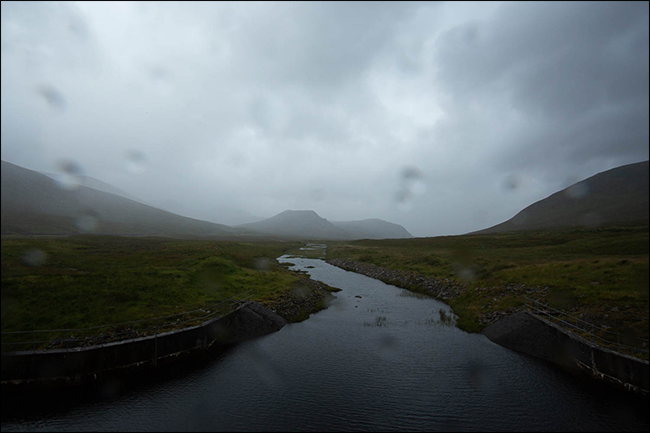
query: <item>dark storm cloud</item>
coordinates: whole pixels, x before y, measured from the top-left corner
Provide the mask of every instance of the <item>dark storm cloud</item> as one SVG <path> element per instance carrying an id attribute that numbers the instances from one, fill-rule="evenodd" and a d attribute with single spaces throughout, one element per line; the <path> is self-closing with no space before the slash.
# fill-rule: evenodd
<path id="1" fill-rule="evenodd" d="M 287 209 L 311 209 L 332 220 L 379 218 L 405 225 L 414 235 L 458 234 L 496 224 L 572 182 L 622 164 L 648 159 L 648 4 L 612 2 L 443 2 L 190 2 L 2 3 L 2 159 L 33 169 L 52 172 L 64 160 L 75 160 L 87 173 L 151 203 L 191 216 L 231 223 L 243 212 L 268 217 Z M 420 173 L 416 183 L 403 173 Z"/>
<path id="2" fill-rule="evenodd" d="M 502 110 L 515 109 L 523 115 L 531 129 L 521 131 L 513 137 L 519 143 L 506 151 L 505 166 L 532 165 L 541 170 L 547 170 L 554 163 L 578 164 L 588 159 L 618 159 L 621 163 L 642 159 L 648 148 L 648 3 L 564 2 L 551 3 L 525 2 L 503 4 L 492 21 L 469 23 L 452 29 L 442 36 L 435 60 L 443 87 L 452 95 L 456 109 L 461 113 L 469 105 L 492 106 Z"/>

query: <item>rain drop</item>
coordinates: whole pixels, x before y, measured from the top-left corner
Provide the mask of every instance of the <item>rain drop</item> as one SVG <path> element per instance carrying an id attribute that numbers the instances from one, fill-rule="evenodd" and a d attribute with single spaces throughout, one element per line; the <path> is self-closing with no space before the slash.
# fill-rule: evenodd
<path id="1" fill-rule="evenodd" d="M 56 112 L 61 112 L 65 111 L 66 105 L 66 101 L 63 95 L 54 87 L 50 85 L 41 85 L 37 87 L 37 92 L 43 99 L 46 103 L 49 108 Z"/>
<path id="2" fill-rule="evenodd" d="M 510 174 L 503 180 L 502 185 L 503 190 L 507 192 L 511 192 L 517 189 L 521 186 L 521 181 L 520 177 L 515 174 Z"/>
<path id="3" fill-rule="evenodd" d="M 319 188 L 316 188 L 311 191 L 311 196 L 314 201 L 320 201 L 324 199 L 325 197 L 325 193 L 323 189 Z"/>
<path id="4" fill-rule="evenodd" d="M 78 217 L 75 221 L 75 225 L 81 232 L 88 233 L 94 232 L 97 230 L 98 222 L 97 218 L 91 215 L 87 214 L 86 215 L 82 215 Z"/>
<path id="5" fill-rule="evenodd" d="M 23 262 L 30 266 L 40 266 L 44 264 L 47 260 L 47 254 L 39 249 L 29 249 L 23 256 Z"/>
<path id="6" fill-rule="evenodd" d="M 126 159 L 126 169 L 130 172 L 134 174 L 141 174 L 146 171 L 147 161 L 146 157 L 142 151 L 136 150 L 132 150 L 127 152 Z"/>
<path id="7" fill-rule="evenodd" d="M 411 210 L 413 206 L 413 202 L 416 197 L 425 193 L 426 191 L 426 186 L 422 172 L 416 166 L 407 166 L 402 169 L 399 188 L 395 195 L 394 199 L 398 209 L 402 211 L 407 212 Z"/>
<path id="8" fill-rule="evenodd" d="M 54 183 L 60 188 L 66 190 L 74 190 L 81 186 L 83 179 L 83 171 L 81 167 L 77 162 L 67 159 L 69 160 L 61 160 L 57 165 L 57 171 L 54 175 Z"/>
<path id="9" fill-rule="evenodd" d="M 381 355 L 390 355 L 395 353 L 399 345 L 399 340 L 394 336 L 390 334 L 385 332 L 380 335 L 378 343 L 378 350 Z"/>
<path id="10" fill-rule="evenodd" d="M 570 186 L 564 190 L 566 196 L 572 199 L 577 199 L 585 197 L 589 192 L 589 187 L 587 182 L 583 181 Z"/>
<path id="11" fill-rule="evenodd" d="M 271 259 L 264 257 L 260 257 L 262 258 L 257 258 L 254 265 L 255 269 L 261 272 L 265 272 L 269 270 L 271 261 L 269 260 Z"/>

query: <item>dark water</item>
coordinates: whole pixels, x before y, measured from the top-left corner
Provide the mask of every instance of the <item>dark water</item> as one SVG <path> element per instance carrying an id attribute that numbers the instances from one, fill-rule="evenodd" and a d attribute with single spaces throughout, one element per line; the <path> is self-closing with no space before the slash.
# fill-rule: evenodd
<path id="1" fill-rule="evenodd" d="M 288 325 L 279 332 L 211 355 L 210 360 L 164 379 L 130 386 L 124 384 L 105 392 L 105 398 L 94 397 L 69 405 L 52 405 L 49 410 L 12 418 L 3 411 L 2 430 L 98 431 L 176 431 L 180 430 L 243 431 L 648 431 L 647 401 L 602 388 L 575 378 L 543 362 L 505 349 L 476 334 L 469 334 L 440 322 L 440 309 L 450 310 L 444 303 L 415 296 L 409 292 L 360 275 L 344 271 L 318 260 L 281 258 L 308 270 L 313 278 L 342 289 L 331 306 L 301 323 Z"/>

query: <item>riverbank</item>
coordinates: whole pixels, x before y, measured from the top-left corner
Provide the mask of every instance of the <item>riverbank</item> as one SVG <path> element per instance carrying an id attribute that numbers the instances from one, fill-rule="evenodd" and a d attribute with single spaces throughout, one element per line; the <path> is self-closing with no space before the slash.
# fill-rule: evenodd
<path id="1" fill-rule="evenodd" d="M 412 272 L 402 270 L 390 269 L 354 260 L 341 258 L 326 259 L 328 263 L 346 270 L 362 274 L 389 284 L 431 296 L 450 305 L 457 316 L 457 326 L 468 332 L 479 332 L 486 326 L 523 309 L 523 305 L 506 309 L 494 309 L 484 313 L 472 314 L 464 301 L 459 299 L 473 289 L 468 285 L 445 278 L 440 279 L 428 277 Z M 545 292 L 545 288 L 539 287 L 529 287 L 522 285 L 510 284 L 504 286 L 499 295 L 495 295 L 493 302 L 497 303 L 499 298 L 510 292 L 519 291 L 528 295 L 533 295 Z"/>
<path id="2" fill-rule="evenodd" d="M 2 352 L 2 389 L 14 387 L 51 387 L 88 384 L 106 375 L 121 375 L 148 370 L 194 355 L 206 352 L 216 347 L 232 345 L 278 331 L 287 324 L 287 320 L 270 310 L 253 301 L 247 301 L 227 315 L 209 320 L 199 325 L 148 336 L 87 347 L 77 347 L 69 349 L 34 350 L 30 351 Z"/>
<path id="3" fill-rule="evenodd" d="M 482 333 L 492 341 L 507 348 L 543 359 L 573 373 L 585 374 L 594 379 L 643 396 L 648 396 L 648 361 L 640 359 L 603 348 L 572 333 L 555 324 L 519 308 L 505 311 L 496 311 L 477 319 L 485 326 Z M 382 268 L 378 266 L 347 259 L 333 258 L 326 262 L 343 269 L 365 275 L 402 288 L 426 294 L 449 304 L 457 315 L 454 301 L 468 292 L 468 286 L 445 279 L 431 279 L 411 272 Z M 508 288 L 504 290 L 525 290 L 528 295 L 541 289 L 521 286 Z M 467 318 L 459 317 L 456 323 L 467 322 Z"/>
<path id="4" fill-rule="evenodd" d="M 147 370 L 205 352 L 216 347 L 224 347 L 278 331 L 286 324 L 303 321 L 312 314 L 326 308 L 334 297 L 331 293 L 340 290 L 309 278 L 305 274 L 295 273 L 299 282 L 279 297 L 259 303 L 248 301 L 226 316 L 206 321 L 197 326 L 192 326 L 149 335 L 133 332 L 130 338 L 101 344 L 80 346 L 67 349 L 51 349 L 10 352 L 2 351 L 2 382 L 4 390 L 14 387 L 31 388 L 67 386 L 91 383 L 106 375 L 125 375 Z"/>
<path id="5" fill-rule="evenodd" d="M 330 302 L 336 297 L 331 293 L 340 291 L 340 289 L 331 287 L 321 282 L 306 278 L 302 282 L 278 299 L 271 301 L 264 301 L 260 303 L 275 313 L 281 316 L 291 323 L 299 322 L 307 319 L 310 315 L 328 307 Z"/>

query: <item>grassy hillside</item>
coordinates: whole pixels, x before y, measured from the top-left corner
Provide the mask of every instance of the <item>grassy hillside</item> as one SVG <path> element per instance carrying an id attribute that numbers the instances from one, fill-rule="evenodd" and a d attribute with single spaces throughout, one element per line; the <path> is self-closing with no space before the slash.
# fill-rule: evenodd
<path id="1" fill-rule="evenodd" d="M 648 338 L 649 248 L 648 226 L 637 227 L 514 232 L 501 234 L 454 236 L 397 240 L 371 240 L 329 243 L 327 256 L 348 258 L 392 269 L 406 270 L 437 279 L 446 279 L 466 287 L 462 294 L 448 302 L 461 317 L 461 323 L 466 330 L 479 331 L 485 318 L 499 311 L 510 312 L 523 307 L 524 296 L 531 296 L 607 329 Z"/>
<path id="2" fill-rule="evenodd" d="M 81 328 L 142 319 L 177 313 L 208 306 L 246 291 L 254 289 L 254 300 L 270 307 L 292 290 L 304 283 L 304 276 L 289 271 L 278 264 L 275 258 L 302 244 L 281 242 L 249 243 L 220 241 L 174 240 L 163 238 L 129 238 L 89 235 L 72 237 L 2 238 L 2 332 L 41 329 Z"/>
<path id="3" fill-rule="evenodd" d="M 531 205 L 524 209 L 508 221 L 474 233 L 499 233 L 511 231 L 549 229 L 563 227 L 583 227 L 647 225 L 649 220 L 649 162 L 645 161 L 615 168 L 590 177 Z"/>
<path id="4" fill-rule="evenodd" d="M 117 195 L 82 186 L 72 190 L 62 189 L 50 178 L 42 174 L 2 161 L 2 198 L 1 202 L 2 234 L 76 234 L 80 233 L 163 236 L 231 236 L 243 232 L 224 225 L 184 217 L 149 206 Z"/>

